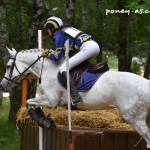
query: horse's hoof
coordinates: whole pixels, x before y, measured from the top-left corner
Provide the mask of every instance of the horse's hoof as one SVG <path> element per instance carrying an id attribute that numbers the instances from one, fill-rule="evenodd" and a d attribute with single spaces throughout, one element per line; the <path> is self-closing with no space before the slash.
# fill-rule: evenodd
<path id="1" fill-rule="evenodd" d="M 43 127 L 50 128 L 51 125 L 49 120 L 45 117 L 43 117 L 39 119 L 38 124 L 40 127 L 45 128 Z"/>
<path id="2" fill-rule="evenodd" d="M 54 121 L 48 116 L 46 117 L 40 118 L 38 122 L 38 125 L 42 127 L 50 128 L 51 127 L 56 128 L 56 125 Z"/>
<path id="3" fill-rule="evenodd" d="M 51 124 L 49 120 L 48 119 L 44 119 L 43 122 L 44 127 L 49 128 L 51 127 Z"/>
<path id="4" fill-rule="evenodd" d="M 43 118 L 41 118 L 38 120 L 38 124 L 37 122 L 38 126 L 40 126 L 42 128 L 44 128 L 43 122 Z"/>
<path id="5" fill-rule="evenodd" d="M 43 111 L 40 107 L 35 108 L 35 111 L 40 118 L 45 117 L 46 117 Z"/>

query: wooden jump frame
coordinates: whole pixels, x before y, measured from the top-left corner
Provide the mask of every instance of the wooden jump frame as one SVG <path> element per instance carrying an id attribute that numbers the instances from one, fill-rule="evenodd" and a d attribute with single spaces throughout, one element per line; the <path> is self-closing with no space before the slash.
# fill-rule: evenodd
<path id="1" fill-rule="evenodd" d="M 26 107 L 27 95 L 28 91 L 28 87 L 29 79 L 33 80 L 37 80 L 37 77 L 36 76 L 32 74 L 33 75 L 28 76 L 27 78 L 23 80 L 22 85 L 22 101 L 21 105 L 22 107 Z"/>
<path id="2" fill-rule="evenodd" d="M 145 150 L 146 148 L 146 143 L 143 139 L 138 143 L 140 137 L 135 131 L 110 129 L 106 129 L 100 128 L 101 129 L 91 128 L 73 128 L 72 133 L 72 145 L 71 150 Z M 44 128 L 43 131 L 43 146 L 44 150 L 70 150 L 69 143 L 70 145 L 68 133 L 68 129 L 66 128 L 50 128 L 48 129 Z M 39 135 L 38 128 L 34 126 L 29 123 L 24 123 L 21 127 L 21 146 L 20 150 L 38 150 L 39 140 L 38 141 Z"/>

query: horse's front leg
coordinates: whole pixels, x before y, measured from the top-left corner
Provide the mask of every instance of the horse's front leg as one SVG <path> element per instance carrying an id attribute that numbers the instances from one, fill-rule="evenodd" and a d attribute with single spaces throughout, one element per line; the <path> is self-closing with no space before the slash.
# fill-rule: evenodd
<path id="1" fill-rule="evenodd" d="M 56 128 L 56 126 L 55 122 L 51 119 L 49 115 L 47 116 L 46 117 L 43 111 L 40 107 L 34 108 L 35 107 L 30 107 L 28 110 L 28 112 L 32 120 L 36 122 L 39 126 L 43 128 L 43 127 L 47 127 L 48 128 L 52 127 Z"/>
<path id="2" fill-rule="evenodd" d="M 48 128 L 51 127 L 56 127 L 55 122 L 49 117 L 51 116 L 45 116 L 44 112 L 43 111 L 39 106 L 44 106 L 49 107 L 49 104 L 47 100 L 46 101 L 46 96 L 44 95 L 43 95 L 39 96 L 39 97 L 27 100 L 26 105 L 26 106 L 28 110 L 28 112 L 33 121 L 34 121 L 40 126 L 43 128 L 44 126 Z"/>
<path id="3" fill-rule="evenodd" d="M 49 88 L 47 88 L 51 86 L 47 85 L 41 85 L 40 87 L 40 91 L 43 93 L 45 97 L 48 102 L 48 106 L 50 107 L 54 107 L 58 106 L 59 102 L 60 103 L 63 91 L 60 90 L 60 86 L 56 86 Z"/>
<path id="4" fill-rule="evenodd" d="M 29 99 L 28 99 L 26 103 L 26 107 L 28 108 L 32 106 L 41 106 L 50 107 L 50 106 L 45 95 L 40 95 L 40 96 L 35 98 Z"/>

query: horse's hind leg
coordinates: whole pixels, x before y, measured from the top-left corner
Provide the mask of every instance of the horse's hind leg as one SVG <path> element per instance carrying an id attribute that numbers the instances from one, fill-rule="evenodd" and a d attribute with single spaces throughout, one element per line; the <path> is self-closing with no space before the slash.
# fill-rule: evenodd
<path id="1" fill-rule="evenodd" d="M 132 111 L 132 109 L 128 110 L 130 111 L 125 111 L 125 113 L 122 113 L 123 118 L 132 126 L 133 126 L 133 127 L 141 136 L 141 137 L 145 139 L 147 143 L 147 148 L 150 148 L 150 132 L 148 127 L 146 123 L 147 113 L 148 112 L 143 111 L 143 113 L 140 113 L 140 109 L 139 111 Z"/>
<path id="2" fill-rule="evenodd" d="M 146 125 L 146 121 L 145 120 L 141 121 L 143 120 L 139 121 L 137 121 L 137 122 L 133 124 L 133 126 L 137 132 L 141 135 L 141 137 L 145 139 L 147 143 L 147 148 L 149 148 L 150 150 L 150 132 L 148 126 Z"/>

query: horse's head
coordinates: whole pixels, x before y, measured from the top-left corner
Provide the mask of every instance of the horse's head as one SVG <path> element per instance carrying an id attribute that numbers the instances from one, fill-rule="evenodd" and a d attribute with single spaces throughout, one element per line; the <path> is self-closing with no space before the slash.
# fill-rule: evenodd
<path id="1" fill-rule="evenodd" d="M 18 54 L 14 48 L 12 48 L 12 50 L 7 47 L 7 49 L 9 53 L 10 57 L 8 62 L 6 66 L 6 71 L 4 77 L 1 82 L 0 85 L 3 91 L 6 92 L 10 90 L 10 86 L 13 85 L 18 84 L 20 81 L 21 73 L 23 72 L 24 68 L 22 64 L 21 63 L 21 62 L 18 57 L 19 57 Z"/>
<path id="2" fill-rule="evenodd" d="M 14 85 L 19 83 L 24 79 L 31 73 L 38 77 L 42 77 L 41 76 L 42 69 L 44 69 L 42 76 L 44 73 L 47 77 L 47 73 L 49 76 L 50 71 L 49 68 L 54 71 L 54 76 L 57 76 L 55 75 L 58 71 L 59 65 L 56 63 L 54 63 L 48 59 L 43 60 L 41 54 L 43 50 L 44 49 L 32 49 L 24 51 L 18 52 L 17 53 L 15 49 L 10 50 L 8 47 L 7 49 L 10 55 L 10 58 L 6 66 L 6 71 L 3 80 L 1 81 L 0 86 L 2 89 L 5 92 L 9 90 L 11 85 Z M 55 72 L 54 70 L 55 68 Z M 50 63 L 51 62 L 53 63 Z M 52 77 L 52 74 L 51 75 Z"/>

